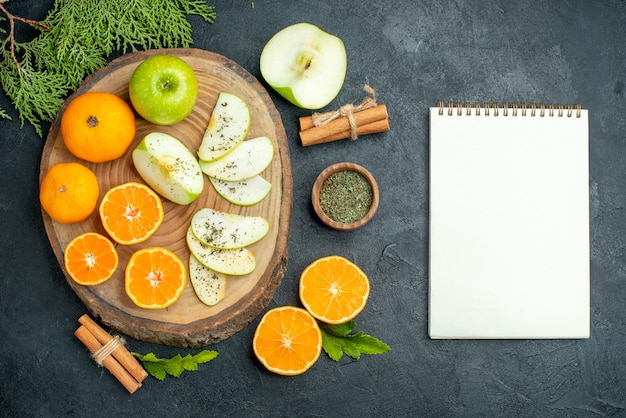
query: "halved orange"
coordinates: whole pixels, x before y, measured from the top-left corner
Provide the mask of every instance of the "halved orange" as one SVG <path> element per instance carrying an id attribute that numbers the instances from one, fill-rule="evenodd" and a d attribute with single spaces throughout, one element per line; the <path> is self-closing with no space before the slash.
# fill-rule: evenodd
<path id="1" fill-rule="evenodd" d="M 99 209 L 101 220 L 105 229 L 116 242 L 127 245 L 144 242 L 157 231 L 164 218 L 164 211 L 160 197 L 154 191 L 144 184 L 133 182 L 129 182 L 111 188 L 102 199 Z"/>
<path id="2" fill-rule="evenodd" d="M 318 259 L 305 268 L 301 276 L 299 286 L 299 293 L 301 301 L 306 309 L 318 320 L 331 324 L 342 324 L 355 318 L 364 308 L 368 299 L 370 288 L 369 280 L 365 273 L 355 264 L 341 256 L 329 256 Z"/>
<path id="3" fill-rule="evenodd" d="M 118 267 L 119 259 L 118 254 L 112 242 L 106 237 L 94 232 L 87 232 L 76 237 L 69 242 L 66 247 L 64 253 L 64 264 L 66 272 L 76 283 L 87 286 L 100 284 L 110 278 L 114 273 Z"/>
<path id="4" fill-rule="evenodd" d="M 275 373 L 288 376 L 301 374 L 308 370 L 316 362 L 320 355 L 322 346 L 322 334 L 316 320 L 305 309 L 289 306 L 282 306 L 270 310 L 263 316 L 256 329 L 253 339 L 253 351 L 261 363 L 269 370 Z"/>
<path id="5" fill-rule="evenodd" d="M 159 247 L 151 247 L 138 250 L 130 258 L 125 271 L 125 290 L 130 299 L 139 307 L 153 309 L 165 308 L 173 304 L 181 296 L 186 282 L 186 269 L 181 259 L 174 253 L 167 249 Z"/>

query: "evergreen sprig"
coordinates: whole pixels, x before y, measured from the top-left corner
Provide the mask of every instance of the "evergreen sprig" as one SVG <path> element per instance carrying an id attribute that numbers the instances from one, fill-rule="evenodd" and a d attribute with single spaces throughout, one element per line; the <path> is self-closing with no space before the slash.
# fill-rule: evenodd
<path id="1" fill-rule="evenodd" d="M 84 78 L 106 64 L 108 57 L 114 52 L 126 53 L 141 50 L 161 48 L 188 47 L 193 43 L 191 25 L 186 16 L 197 15 L 210 24 L 214 21 L 216 14 L 213 7 L 200 0 L 56 0 L 44 21 L 38 22 L 14 16 L 6 8 L 7 0 L 0 0 L 0 24 L 9 23 L 9 32 L 0 28 L 0 36 L 5 36 L 0 42 L 0 80 L 5 94 L 10 98 L 18 112 L 22 127 L 26 121 L 33 125 L 37 133 L 42 136 L 41 122 L 52 122 L 65 98 L 80 85 Z M 30 25 L 40 32 L 35 38 L 26 42 L 17 42 L 12 27 L 20 23 Z M 0 108 L 0 117 L 9 118 L 7 111 Z"/>

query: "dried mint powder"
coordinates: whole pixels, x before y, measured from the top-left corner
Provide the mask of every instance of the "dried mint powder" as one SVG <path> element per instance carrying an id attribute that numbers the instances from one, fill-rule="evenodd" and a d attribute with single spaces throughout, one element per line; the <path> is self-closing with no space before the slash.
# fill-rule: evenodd
<path id="1" fill-rule="evenodd" d="M 373 193 L 372 188 L 368 180 L 361 174 L 352 170 L 344 170 L 331 174 L 324 182 L 320 190 L 320 204 L 322 209 L 327 216 L 333 220 L 340 223 L 351 223 L 361 219 L 368 213 L 373 201 Z"/>

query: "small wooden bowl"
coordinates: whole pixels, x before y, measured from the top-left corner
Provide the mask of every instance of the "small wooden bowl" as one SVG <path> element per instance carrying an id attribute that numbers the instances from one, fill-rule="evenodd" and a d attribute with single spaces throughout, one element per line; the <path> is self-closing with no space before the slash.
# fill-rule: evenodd
<path id="1" fill-rule="evenodd" d="M 313 186 L 311 197 L 314 210 L 322 222 L 335 230 L 346 231 L 358 229 L 368 223 L 372 218 L 377 210 L 379 202 L 379 193 L 377 183 L 371 173 L 363 167 L 355 163 L 341 162 L 328 167 L 319 174 Z M 337 222 L 329 217 L 323 210 L 320 203 L 320 194 L 322 186 L 329 176 L 340 171 L 354 171 L 359 173 L 367 179 L 372 189 L 372 203 L 368 212 L 360 219 L 354 222 L 348 223 Z"/>

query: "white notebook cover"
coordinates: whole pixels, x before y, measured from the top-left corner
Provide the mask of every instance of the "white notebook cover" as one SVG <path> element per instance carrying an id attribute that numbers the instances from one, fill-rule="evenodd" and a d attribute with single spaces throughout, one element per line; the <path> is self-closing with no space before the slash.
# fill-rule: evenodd
<path id="1" fill-rule="evenodd" d="M 430 189 L 429 336 L 434 339 L 588 338 L 590 334 L 589 182 L 588 111 L 583 109 L 568 116 L 565 109 L 563 115 L 527 111 L 524 117 L 519 109 L 514 116 L 512 111 L 485 114 L 484 108 L 478 116 L 474 107 L 467 113 L 466 109 L 432 107 L 430 111 Z"/>

